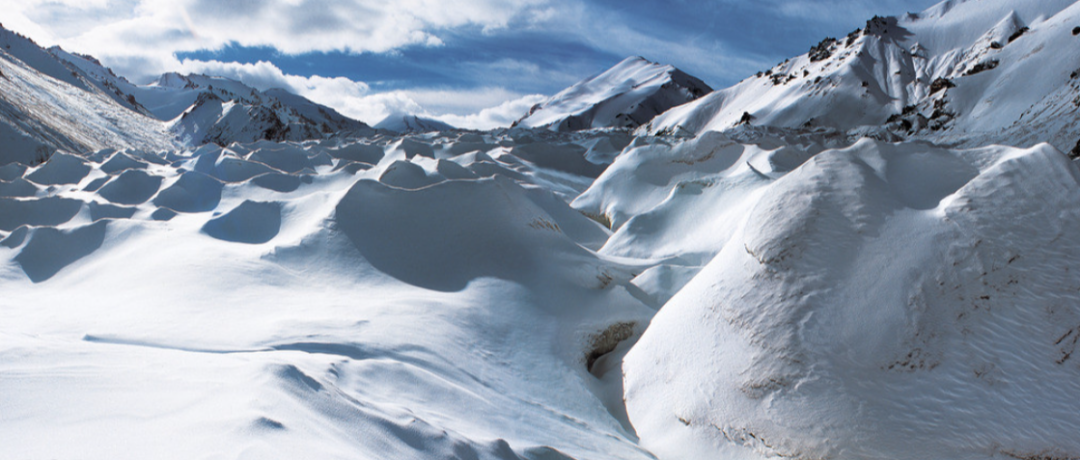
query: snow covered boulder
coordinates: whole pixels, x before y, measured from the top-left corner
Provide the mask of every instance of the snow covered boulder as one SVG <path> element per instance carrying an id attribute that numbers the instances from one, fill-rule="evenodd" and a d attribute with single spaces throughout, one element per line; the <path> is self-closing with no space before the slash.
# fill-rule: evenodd
<path id="1" fill-rule="evenodd" d="M 953 151 L 918 145 L 891 145 L 862 141 L 847 149 L 825 151 L 767 187 L 722 250 L 691 282 L 665 305 L 624 361 L 626 407 L 643 445 L 660 458 L 941 459 L 1080 458 L 1080 366 L 1080 234 L 1080 171 L 1060 152 L 1045 144 L 1025 150 L 1001 147 Z"/>

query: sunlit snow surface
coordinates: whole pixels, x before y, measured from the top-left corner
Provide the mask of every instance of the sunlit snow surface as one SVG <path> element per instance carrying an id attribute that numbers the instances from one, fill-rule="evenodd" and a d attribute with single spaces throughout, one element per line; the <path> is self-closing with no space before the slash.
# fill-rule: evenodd
<path id="1" fill-rule="evenodd" d="M 61 153 L 39 167 L 6 166 L 0 170 L 0 424 L 4 458 L 653 458 L 768 458 L 974 458 L 1080 452 L 1080 368 L 1072 356 L 1080 333 L 1076 167 L 1052 147 L 957 150 L 866 141 L 833 151 L 808 138 L 795 144 L 767 136 L 747 145 L 715 133 L 693 140 L 637 138 L 594 183 L 585 157 L 610 159 L 627 138 L 618 132 L 569 135 L 515 131 L 209 147 L 161 156 L 135 151 L 102 151 L 85 158 Z M 672 297 L 641 339 L 630 349 L 658 307 Z M 543 168 L 523 157 L 563 158 Z"/>
<path id="2" fill-rule="evenodd" d="M 1080 37 L 1073 29 L 1080 26 L 1080 4 L 1073 0 L 948 0 L 920 13 L 893 18 L 876 18 L 850 35 L 820 42 L 810 53 L 793 57 L 731 86 L 663 113 L 651 121 L 642 131 L 691 134 L 732 129 L 749 114 L 753 125 L 792 128 L 834 130 L 893 141 L 919 139 L 973 148 L 998 143 L 1028 147 L 1045 141 L 1066 152 L 1080 142 L 1080 68 Z M 936 85 L 947 80 L 954 86 Z"/>
<path id="3" fill-rule="evenodd" d="M 210 77 L 166 75 L 155 85 L 136 88 L 84 56 L 43 49 L 5 30 L 0 36 L 0 407 L 0 459 L 368 458 L 373 459 L 708 459 L 1068 460 L 1080 458 L 1080 186 L 1080 169 L 1064 154 L 1078 137 L 1080 8 L 1074 1 L 949 0 L 918 15 L 871 21 L 866 29 L 727 89 L 668 110 L 705 93 L 672 68 L 632 58 L 555 96 L 522 120 L 523 129 L 388 136 L 296 96 Z M 593 129 L 564 135 L 548 131 L 639 125 L 666 110 L 638 132 Z M 316 141 L 247 143 L 263 138 Z M 993 59 L 998 67 L 970 72 Z M 940 77 L 955 85 L 932 89 Z"/>
<path id="4" fill-rule="evenodd" d="M 5 167 L 0 200 L 0 277 L 0 443 L 4 458 L 390 458 L 563 458 L 648 458 L 621 421 L 621 375 L 616 369 L 603 376 L 603 361 L 587 371 L 600 333 L 621 322 L 640 333 L 654 311 L 628 291 L 628 280 L 646 264 L 617 262 L 591 252 L 605 241 L 609 230 L 568 207 L 564 201 L 590 183 L 588 178 L 530 166 L 491 136 L 463 134 L 365 142 L 212 146 L 163 158 L 138 152 L 100 152 L 85 159 L 61 153 L 38 168 Z M 538 142 L 532 149 L 575 152 L 580 160 L 586 150 L 569 142 Z"/>

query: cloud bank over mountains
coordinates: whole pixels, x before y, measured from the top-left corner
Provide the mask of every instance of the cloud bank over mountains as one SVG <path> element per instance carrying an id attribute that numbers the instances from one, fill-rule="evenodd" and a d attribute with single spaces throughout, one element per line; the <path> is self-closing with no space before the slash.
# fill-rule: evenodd
<path id="1" fill-rule="evenodd" d="M 488 129 L 509 124 L 542 98 L 629 55 L 640 54 L 669 62 L 716 85 L 726 85 L 773 64 L 773 59 L 792 54 L 775 44 L 792 42 L 790 34 L 812 37 L 844 25 L 816 10 L 836 10 L 834 0 L 775 0 L 752 5 L 724 0 L 701 3 L 676 1 L 658 11 L 655 5 L 634 5 L 604 0 L 481 0 L 459 1 L 406 0 L 391 2 L 364 0 L 243 0 L 224 2 L 209 0 L 4 0 L 3 24 L 47 46 L 59 45 L 70 51 L 92 55 L 136 83 L 145 83 L 166 72 L 197 73 L 233 78 L 260 89 L 281 87 L 371 124 L 390 114 L 405 112 L 436 118 L 463 128 Z M 269 49 L 278 56 L 299 56 L 310 63 L 355 56 L 356 64 L 326 70 L 300 64 L 285 67 L 275 60 L 244 55 L 250 49 Z M 844 7 L 883 13 L 922 9 L 933 1 L 863 0 Z M 376 65 L 363 59 L 381 55 L 407 63 L 373 78 Z M 453 84 L 436 84 L 415 81 L 415 75 L 427 73 Z M 771 27 L 777 30 L 774 40 L 763 40 L 756 34 Z M 212 55 L 228 49 L 240 50 L 221 60 Z M 431 60 L 431 52 L 446 59 Z M 731 27 L 736 21 L 747 31 Z"/>

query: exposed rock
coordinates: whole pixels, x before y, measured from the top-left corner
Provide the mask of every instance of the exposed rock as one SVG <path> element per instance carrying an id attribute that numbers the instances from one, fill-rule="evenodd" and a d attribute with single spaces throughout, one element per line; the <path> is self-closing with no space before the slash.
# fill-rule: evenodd
<path id="1" fill-rule="evenodd" d="M 850 33 L 846 36 L 845 45 L 846 47 L 850 47 L 862 34 L 862 29 L 857 29 Z"/>
<path id="2" fill-rule="evenodd" d="M 816 45 L 810 48 L 809 56 L 810 62 L 815 62 L 827 59 L 832 56 L 832 49 L 836 42 L 836 39 L 831 37 L 827 37 Z"/>
<path id="3" fill-rule="evenodd" d="M 874 16 L 871 20 L 867 21 L 866 25 L 864 29 L 864 34 L 869 35 L 884 35 L 889 33 L 890 27 L 895 28 L 897 25 L 897 19 L 894 17 L 886 17 Z"/>
<path id="4" fill-rule="evenodd" d="M 747 112 L 744 112 L 739 122 L 737 122 L 735 126 L 744 125 L 750 125 L 751 123 L 755 118 L 754 116 Z"/>
<path id="5" fill-rule="evenodd" d="M 1027 27 L 1022 27 L 1012 34 L 1008 39 L 1008 43 L 1012 43 L 1015 40 L 1020 37 L 1028 31 L 1031 30 Z"/>
<path id="6" fill-rule="evenodd" d="M 991 70 L 997 67 L 1000 61 L 996 60 L 991 60 L 989 61 L 981 62 L 977 64 L 966 72 L 965 71 L 964 76 L 968 76 L 977 74 L 987 70 Z"/>
<path id="7" fill-rule="evenodd" d="M 948 88 L 952 88 L 956 86 L 950 79 L 939 77 L 932 82 L 930 88 L 930 94 L 933 94 Z"/>

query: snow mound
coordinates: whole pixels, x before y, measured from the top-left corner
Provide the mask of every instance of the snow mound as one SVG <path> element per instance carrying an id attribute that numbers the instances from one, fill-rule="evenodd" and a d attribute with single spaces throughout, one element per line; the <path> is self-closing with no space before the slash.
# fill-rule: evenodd
<path id="1" fill-rule="evenodd" d="M 1062 153 L 1045 144 L 1027 150 L 1002 147 L 958 151 L 863 141 L 847 149 L 825 151 L 763 189 L 713 260 L 662 308 L 624 361 L 627 409 L 643 445 L 661 458 L 918 458 L 1077 457 L 1080 447 L 1075 434 L 1080 427 L 1080 368 L 1072 361 L 1080 315 L 1075 273 L 1080 242 L 1069 229 L 1080 223 L 1075 204 L 1080 197 L 1080 172 Z"/>
<path id="2" fill-rule="evenodd" d="M 224 185 L 219 181 L 202 173 L 191 171 L 184 171 L 178 175 L 177 179 L 170 185 L 162 190 L 153 200 L 154 205 L 171 209 L 175 211 L 193 213 L 210 211 L 216 208 L 220 201 Z"/>
<path id="3" fill-rule="evenodd" d="M 407 283 L 439 291 L 460 291 L 472 280 L 483 277 L 516 280 L 558 277 L 560 272 L 544 265 L 557 263 L 560 258 L 587 258 L 587 253 L 563 235 L 557 220 L 531 201 L 524 190 L 511 180 L 497 176 L 492 179 L 449 181 L 416 190 L 401 190 L 370 181 L 358 181 L 339 203 L 335 214 L 338 226 L 375 268 Z M 572 219 L 585 220 L 583 216 L 566 215 Z M 431 227 L 428 222 L 439 222 L 439 226 Z"/>
<path id="4" fill-rule="evenodd" d="M 77 156 L 61 152 L 51 156 L 43 165 L 32 170 L 26 177 L 29 180 L 42 185 L 76 184 L 82 180 L 91 171 L 91 167 L 87 164 L 85 160 Z"/>
<path id="5" fill-rule="evenodd" d="M 220 240 L 250 244 L 262 244 L 270 241 L 278 234 L 281 224 L 281 204 L 270 202 L 258 202 L 247 200 L 221 216 L 209 221 L 203 226 L 202 231 L 210 236 Z"/>
<path id="6" fill-rule="evenodd" d="M 404 138 L 330 139 L 299 144 L 262 142 L 213 145 L 169 153 L 155 161 L 131 151 L 101 151 L 82 159 L 79 182 L 45 188 L 23 179 L 40 169 L 6 168 L 8 183 L 25 183 L 37 190 L 30 197 L 0 197 L 0 281 L 5 319 L 0 326 L 0 375 L 28 378 L 0 378 L 0 393 L 32 395 L 5 403 L 0 441 L 13 456 L 81 456 L 189 458 L 211 449 L 226 456 L 258 455 L 267 458 L 375 456 L 382 458 L 462 457 L 489 460 L 560 458 L 647 459 L 622 411 L 619 359 L 654 313 L 630 279 L 644 264 L 595 254 L 609 230 L 566 205 L 592 181 L 548 158 L 542 166 L 512 154 L 515 133 L 431 133 Z M 559 155 L 575 165 L 603 133 L 564 135 L 536 132 L 529 137 L 579 156 Z M 191 433 L 199 446 L 175 437 L 176 432 Z"/>
<path id="7" fill-rule="evenodd" d="M 102 246 L 105 236 L 107 221 L 101 221 L 86 226 L 65 230 L 47 227 L 30 230 L 25 244 L 13 259 L 22 269 L 31 281 L 37 283 L 45 281 L 57 274 L 61 269 L 90 254 Z"/>
<path id="8" fill-rule="evenodd" d="M 152 175 L 140 170 L 127 170 L 103 186 L 96 192 L 101 196 L 112 203 L 130 205 L 140 204 L 147 201 L 157 193 L 164 178 Z"/>

